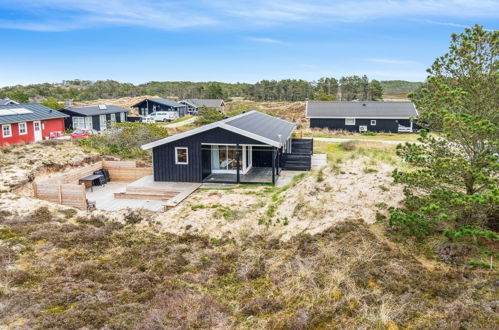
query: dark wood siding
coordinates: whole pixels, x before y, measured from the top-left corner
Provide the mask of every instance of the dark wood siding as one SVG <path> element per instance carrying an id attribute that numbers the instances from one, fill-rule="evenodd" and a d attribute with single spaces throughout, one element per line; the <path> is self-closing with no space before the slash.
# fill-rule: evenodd
<path id="1" fill-rule="evenodd" d="M 179 117 L 184 117 L 187 113 L 187 106 L 185 106 L 178 108 L 174 108 L 174 107 L 158 103 L 151 101 L 144 101 L 140 103 L 139 103 L 137 107 L 140 115 L 148 115 L 152 113 L 154 111 L 178 111 L 179 115 Z M 145 108 L 147 113 L 144 114 L 143 110 L 141 109 Z"/>
<path id="2" fill-rule="evenodd" d="M 253 146 L 252 157 L 253 161 L 252 163 L 254 167 L 272 167 L 272 162 L 273 150 L 272 148 L 254 147 Z"/>
<path id="3" fill-rule="evenodd" d="M 94 115 L 93 117 L 92 115 L 92 123 L 93 129 L 98 130 L 99 132 L 100 128 L 100 124 L 99 117 L 98 115 Z"/>
<path id="4" fill-rule="evenodd" d="M 191 182 L 202 182 L 203 171 L 202 168 L 202 143 L 227 144 L 252 144 L 263 145 L 260 142 L 220 128 L 216 128 L 192 136 L 153 148 L 154 181 Z M 179 165 L 175 164 L 175 147 L 188 147 L 188 165 Z"/>
<path id="5" fill-rule="evenodd" d="M 387 132 L 398 133 L 398 120 L 392 119 L 372 119 L 376 121 L 376 125 L 371 125 L 371 119 L 356 119 L 355 125 L 345 125 L 345 119 L 319 118 L 310 118 L 310 128 L 327 128 L 333 130 L 343 130 L 350 131 L 359 132 L 359 126 L 367 126 L 368 131 L 383 132 Z"/>
<path id="6" fill-rule="evenodd" d="M 73 129 L 72 120 L 73 117 L 89 117 L 64 109 L 59 111 L 66 114 L 70 116 L 70 117 L 65 118 L 64 123 L 65 121 L 65 128 L 68 129 Z M 92 118 L 92 128 L 99 131 L 101 130 L 100 123 L 100 116 L 98 115 L 93 115 Z M 116 117 L 116 122 L 121 122 L 120 117 L 120 112 L 116 112 L 118 113 L 115 113 Z M 110 121 L 111 117 L 110 113 L 106 114 L 106 122 Z M 125 121 L 127 117 L 125 112 Z"/>

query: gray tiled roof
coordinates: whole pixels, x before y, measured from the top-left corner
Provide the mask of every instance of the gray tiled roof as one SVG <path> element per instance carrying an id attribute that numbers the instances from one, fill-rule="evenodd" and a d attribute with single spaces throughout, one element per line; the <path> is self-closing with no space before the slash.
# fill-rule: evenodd
<path id="1" fill-rule="evenodd" d="M 8 98 L 3 98 L 5 99 L 0 99 L 0 105 L 16 104 L 18 104 L 18 102 L 16 102 Z"/>
<path id="2" fill-rule="evenodd" d="M 40 104 L 12 104 L 8 105 L 0 105 L 0 113 L 4 112 L 5 113 L 10 109 L 25 109 L 30 111 L 30 113 L 23 114 L 7 115 L 0 115 L 0 124 L 14 123 L 21 122 L 37 120 L 42 120 L 68 117 L 67 115 L 60 112 L 47 107 Z"/>
<path id="3" fill-rule="evenodd" d="M 197 107 L 204 107 L 202 106 L 213 108 L 220 108 L 224 100 L 220 99 L 186 99 L 179 102 L 186 102 L 191 104 Z"/>
<path id="4" fill-rule="evenodd" d="M 307 103 L 306 117 L 311 118 L 344 118 L 348 117 L 355 118 L 388 118 L 401 119 L 415 117 L 418 115 L 416 108 L 412 102 L 393 102 L 371 101 L 331 102 L 314 102 L 312 101 Z"/>
<path id="5" fill-rule="evenodd" d="M 114 105 L 105 105 L 107 109 L 101 109 L 100 110 L 99 105 L 93 105 L 91 106 L 78 106 L 66 107 L 60 110 L 64 112 L 65 112 L 65 110 L 82 115 L 83 116 L 89 116 L 109 114 L 114 113 L 124 112 L 128 112 L 131 110 Z"/>
<path id="6" fill-rule="evenodd" d="M 147 100 L 160 104 L 172 107 L 185 107 L 185 105 L 169 100 L 162 98 L 147 98 L 149 99 L 144 99 L 144 100 L 132 106 L 133 107 L 138 107 L 139 105 Z"/>
<path id="7" fill-rule="evenodd" d="M 257 111 L 251 111 L 246 115 L 232 119 L 230 117 L 225 123 L 225 124 L 257 135 L 274 141 L 280 143 L 285 142 L 295 128 L 295 124 Z M 278 138 L 280 134 L 281 138 Z"/>

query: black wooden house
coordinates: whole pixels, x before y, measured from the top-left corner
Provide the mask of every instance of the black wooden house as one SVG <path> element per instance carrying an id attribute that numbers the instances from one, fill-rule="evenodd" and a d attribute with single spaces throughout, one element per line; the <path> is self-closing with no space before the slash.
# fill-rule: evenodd
<path id="1" fill-rule="evenodd" d="M 140 116 L 146 116 L 150 114 L 155 111 L 172 111 L 177 112 L 179 117 L 184 117 L 187 113 L 187 105 L 179 103 L 169 100 L 162 98 L 148 98 L 132 106 L 132 108 L 137 108 Z"/>
<path id="2" fill-rule="evenodd" d="M 73 106 L 60 109 L 59 111 L 70 116 L 65 119 L 65 129 L 93 129 L 99 131 L 114 127 L 115 123 L 123 122 L 127 121 L 127 117 L 129 110 L 115 105 L 97 105 L 93 106 Z"/>
<path id="3" fill-rule="evenodd" d="M 405 132 L 412 132 L 418 128 L 413 121 L 419 115 L 413 103 L 409 102 L 354 101 L 346 102 L 320 102 L 312 101 L 306 103 L 306 117 L 310 119 L 310 128 L 325 128 L 333 130 L 343 130 L 357 132 L 369 131 L 398 133 Z"/>
<path id="4" fill-rule="evenodd" d="M 282 168 L 285 168 L 284 154 L 292 154 L 292 133 L 296 126 L 292 123 L 255 111 L 245 113 L 156 141 L 142 146 L 144 150 L 152 150 L 154 174 L 154 181 L 190 182 L 260 183 L 274 183 Z M 310 169 L 311 148 L 306 157 L 308 157 L 307 169 Z"/>

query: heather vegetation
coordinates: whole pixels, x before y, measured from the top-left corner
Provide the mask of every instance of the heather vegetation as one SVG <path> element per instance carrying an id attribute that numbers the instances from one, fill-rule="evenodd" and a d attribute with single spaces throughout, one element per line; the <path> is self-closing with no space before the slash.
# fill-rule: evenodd
<path id="1" fill-rule="evenodd" d="M 150 219 L 133 213 L 120 223 L 101 216 L 77 216 L 71 211 L 51 211 L 46 208 L 40 208 L 25 216 L 3 211 L 0 216 L 2 245 L 1 250 L 0 294 L 3 306 L 0 312 L 1 323 L 9 327 L 34 328 L 287 328 L 301 329 L 320 327 L 335 324 L 342 327 L 394 328 L 403 327 L 428 328 L 486 328 L 499 321 L 495 311 L 495 289 L 492 274 L 463 268 L 447 268 L 428 269 L 411 256 L 381 239 L 361 220 L 342 222 L 317 235 L 300 234 L 286 243 L 257 236 L 237 241 L 228 238 L 214 239 L 197 235 L 177 236 L 158 232 Z"/>

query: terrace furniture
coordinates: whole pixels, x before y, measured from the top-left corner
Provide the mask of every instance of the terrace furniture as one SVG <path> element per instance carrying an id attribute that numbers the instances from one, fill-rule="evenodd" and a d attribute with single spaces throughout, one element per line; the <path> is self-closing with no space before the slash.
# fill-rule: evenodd
<path id="1" fill-rule="evenodd" d="M 91 192 L 93 192 L 94 179 L 95 180 L 97 180 L 104 177 L 104 176 L 100 174 L 98 175 L 93 174 L 79 179 L 79 184 L 84 183 L 87 188 L 87 184 L 89 184 L 91 189 Z"/>

